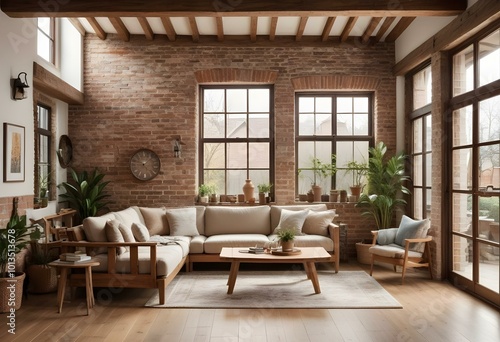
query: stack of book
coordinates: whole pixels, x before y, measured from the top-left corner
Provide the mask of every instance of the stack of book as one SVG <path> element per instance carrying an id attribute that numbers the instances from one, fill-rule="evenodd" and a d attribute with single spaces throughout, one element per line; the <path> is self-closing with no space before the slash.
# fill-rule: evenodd
<path id="1" fill-rule="evenodd" d="M 248 252 L 250 253 L 257 254 L 261 254 L 265 253 L 265 249 L 262 247 L 250 247 Z"/>
<path id="2" fill-rule="evenodd" d="M 84 253 L 74 252 L 76 253 L 64 253 L 60 255 L 60 259 L 58 260 L 65 262 L 80 262 L 87 261 L 91 260 L 91 256 L 88 255 Z"/>

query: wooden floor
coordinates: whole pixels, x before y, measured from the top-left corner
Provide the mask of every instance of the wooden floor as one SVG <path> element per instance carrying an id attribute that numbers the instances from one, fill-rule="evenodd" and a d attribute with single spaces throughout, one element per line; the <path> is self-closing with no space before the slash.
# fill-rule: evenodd
<path id="1" fill-rule="evenodd" d="M 475 341 L 479 342 L 500 341 L 500 313 L 494 308 L 455 288 L 445 282 L 431 281 L 426 270 L 408 271 L 404 286 L 400 285 L 400 274 L 395 274 L 391 269 L 378 266 L 373 274 L 381 285 L 403 305 L 403 309 L 266 309 L 259 310 L 243 309 L 169 309 L 145 308 L 144 304 L 154 292 L 142 289 L 95 289 L 96 305 L 89 316 L 85 315 L 86 309 L 83 291 L 78 291 L 74 300 L 65 302 L 61 314 L 57 313 L 56 294 L 30 295 L 23 302 L 22 308 L 16 313 L 16 335 L 7 334 L 7 314 L 2 314 L 0 320 L 0 341 L 170 341 L 270 341 L 416 341 Z M 341 264 L 341 271 L 365 269 L 369 268 L 353 262 Z M 326 269 L 323 264 L 318 269 Z"/>

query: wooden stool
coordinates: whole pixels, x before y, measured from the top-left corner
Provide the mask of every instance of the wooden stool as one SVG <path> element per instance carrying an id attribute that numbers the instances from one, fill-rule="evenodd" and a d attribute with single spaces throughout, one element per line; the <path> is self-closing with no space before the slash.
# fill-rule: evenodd
<path id="1" fill-rule="evenodd" d="M 50 266 L 58 267 L 60 270 L 60 277 L 58 285 L 58 313 L 62 313 L 62 307 L 65 293 L 65 289 L 67 280 L 68 270 L 75 268 L 85 268 L 86 290 L 87 314 L 89 316 L 89 311 L 95 304 L 93 293 L 92 276 L 92 267 L 100 265 L 99 261 L 86 261 L 73 263 L 57 261 L 55 261 L 48 264 Z"/>

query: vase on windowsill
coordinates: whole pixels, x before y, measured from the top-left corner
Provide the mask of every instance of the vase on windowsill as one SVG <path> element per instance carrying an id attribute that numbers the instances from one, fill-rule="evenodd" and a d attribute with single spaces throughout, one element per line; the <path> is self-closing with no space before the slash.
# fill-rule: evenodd
<path id="1" fill-rule="evenodd" d="M 242 189 L 244 194 L 244 199 L 246 203 L 250 203 L 255 202 L 254 194 L 254 190 L 255 188 L 253 184 L 251 179 L 246 179 Z"/>

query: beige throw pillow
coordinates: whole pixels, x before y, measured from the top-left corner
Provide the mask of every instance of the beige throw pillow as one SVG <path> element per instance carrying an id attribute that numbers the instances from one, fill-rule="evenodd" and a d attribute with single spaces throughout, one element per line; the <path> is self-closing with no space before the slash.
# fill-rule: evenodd
<path id="1" fill-rule="evenodd" d="M 119 229 L 120 223 L 118 220 L 114 219 L 114 220 L 107 221 L 105 227 L 105 232 L 107 239 L 108 242 L 124 242 L 124 239 L 122 234 Z M 128 250 L 124 247 L 118 247 L 116 250 L 117 255 L 119 255 L 124 253 Z"/>
<path id="2" fill-rule="evenodd" d="M 128 227 L 120 223 L 119 228 L 120 232 L 121 232 L 125 242 L 136 242 L 136 241 L 132 232 L 132 231 L 131 227 Z"/>
<path id="3" fill-rule="evenodd" d="M 273 234 L 277 234 L 281 230 L 287 230 L 291 229 L 295 230 L 296 235 L 303 235 L 302 230 L 305 220 L 309 212 L 309 209 L 302 210 L 298 211 L 295 211 L 284 209 L 281 210 L 280 220 L 278 224 L 273 233 Z"/>
<path id="4" fill-rule="evenodd" d="M 145 242 L 149 241 L 150 237 L 149 231 L 148 230 L 146 226 L 140 223 L 133 223 L 131 229 L 134 237 L 137 242 Z"/>
<path id="5" fill-rule="evenodd" d="M 170 229 L 170 236 L 198 236 L 199 234 L 196 224 L 196 208 L 191 207 L 187 208 L 166 209 L 166 215 Z"/>
<path id="6" fill-rule="evenodd" d="M 335 210 L 328 210 L 319 212 L 310 211 L 306 218 L 302 229 L 303 233 L 307 234 L 314 235 L 328 236 L 328 225 L 332 222 L 336 215 Z"/>
<path id="7" fill-rule="evenodd" d="M 169 235 L 169 230 L 168 223 L 165 216 L 166 207 L 155 208 L 141 207 L 139 208 L 144 220 L 144 222 L 149 231 L 150 236 L 157 235 Z"/>

